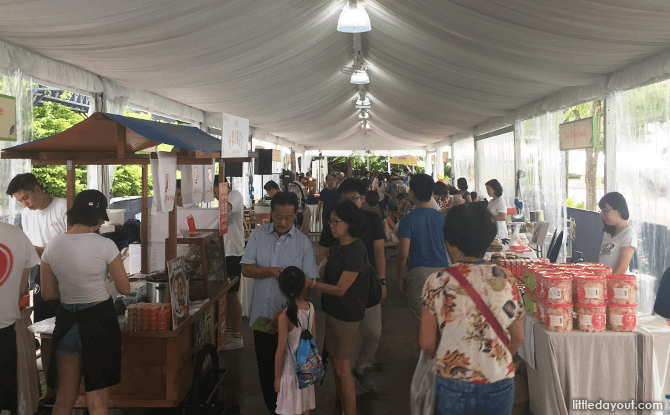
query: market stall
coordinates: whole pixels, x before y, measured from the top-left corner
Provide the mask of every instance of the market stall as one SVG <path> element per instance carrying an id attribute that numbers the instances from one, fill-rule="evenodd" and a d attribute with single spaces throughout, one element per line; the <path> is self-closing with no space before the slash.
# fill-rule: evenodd
<path id="1" fill-rule="evenodd" d="M 635 275 L 614 275 L 609 268 L 597 263 L 548 263 L 544 260 L 513 259 L 497 258 L 497 263 L 510 270 L 517 279 L 523 292 L 526 311 L 524 322 L 525 341 L 518 353 L 527 363 L 531 413 L 540 414 L 566 414 L 589 409 L 583 405 L 601 403 L 659 403 L 670 390 L 667 367 L 670 360 L 670 328 L 662 318 L 638 313 L 638 281 Z M 630 413 L 655 414 L 658 408 L 637 407 Z"/>
<path id="2" fill-rule="evenodd" d="M 226 294 L 238 279 L 227 280 L 224 267 L 225 250 L 217 221 L 214 229 L 202 229 L 209 224 L 202 224 L 192 235 L 179 235 L 178 208 L 170 206 L 165 215 L 151 215 L 148 200 L 148 167 L 157 154 L 141 152 L 163 143 L 175 146 L 171 155 L 178 166 L 210 166 L 208 181 L 211 189 L 214 162 L 219 162 L 219 176 L 222 184 L 225 167 L 221 149 L 221 141 L 192 126 L 175 125 L 131 118 L 111 114 L 95 113 L 82 122 L 59 134 L 40 140 L 2 150 L 2 159 L 29 159 L 33 165 L 67 165 L 67 195 L 68 207 L 73 203 L 76 188 L 75 165 L 138 164 L 142 166 L 141 253 L 141 279 L 150 272 L 168 268 L 171 278 L 169 287 L 174 297 L 178 290 L 174 288 L 169 265 L 175 261 L 182 264 L 184 272 L 181 292 L 185 294 L 186 307 L 181 306 L 177 312 L 173 300 L 172 307 L 161 303 L 140 305 L 128 304 L 128 312 L 136 318 L 120 319 L 121 324 L 127 323 L 122 335 L 122 381 L 110 389 L 110 406 L 115 407 L 170 407 L 182 404 L 202 372 L 201 353 L 212 355 L 211 350 L 220 350 L 225 342 L 226 316 Z M 150 263 L 148 245 L 150 224 L 167 230 L 162 261 Z M 216 278 L 207 257 L 207 245 L 211 242 L 219 242 L 214 248 L 220 251 L 222 262 L 216 267 L 224 278 Z M 189 264 L 192 270 L 199 270 L 203 288 L 193 298 L 189 297 Z M 197 256 L 177 259 L 178 244 L 195 247 Z M 43 335 L 42 356 L 49 356 L 50 336 Z M 255 156 L 252 152 L 245 157 L 224 160 L 232 162 L 248 162 Z M 82 388 L 77 404 L 78 408 L 86 406 Z M 218 367 L 212 363 L 215 356 L 206 361 L 218 373 Z M 199 300 L 188 313 L 189 300 Z M 225 224 L 225 215 L 221 214 L 221 225 Z M 48 359 L 44 359 L 43 366 L 48 367 Z"/>

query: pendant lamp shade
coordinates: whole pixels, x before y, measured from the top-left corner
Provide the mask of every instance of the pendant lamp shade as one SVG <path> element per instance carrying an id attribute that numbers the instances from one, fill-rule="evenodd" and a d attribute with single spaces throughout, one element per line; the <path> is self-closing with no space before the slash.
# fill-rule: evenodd
<path id="1" fill-rule="evenodd" d="M 365 108 L 370 108 L 371 106 L 371 104 L 368 98 L 366 97 L 362 100 L 359 98 L 356 102 L 356 108 L 362 109 Z"/>
<path id="2" fill-rule="evenodd" d="M 369 78 L 366 71 L 364 70 L 355 70 L 351 77 L 351 83 L 354 84 L 368 84 L 369 82 Z"/>
<path id="3" fill-rule="evenodd" d="M 360 33 L 370 31 L 371 27 L 369 16 L 363 7 L 354 1 L 353 6 L 348 0 L 345 4 L 338 20 L 338 25 L 337 30 L 341 32 L 350 33 Z"/>

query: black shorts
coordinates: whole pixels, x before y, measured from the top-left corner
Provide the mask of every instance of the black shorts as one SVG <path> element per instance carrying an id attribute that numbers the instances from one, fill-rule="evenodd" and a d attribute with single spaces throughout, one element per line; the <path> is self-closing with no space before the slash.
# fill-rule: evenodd
<path id="1" fill-rule="evenodd" d="M 2 375 L 2 380 L 0 380 L 0 411 L 5 410 L 10 410 L 13 414 L 17 413 L 18 390 L 17 373 L 17 358 L 16 335 L 14 324 L 0 330 L 0 372 Z"/>
<path id="2" fill-rule="evenodd" d="M 240 289 L 241 271 L 242 267 L 240 262 L 243 256 L 226 256 L 226 273 L 229 278 L 239 277 L 240 280 L 229 290 L 237 293 Z"/>

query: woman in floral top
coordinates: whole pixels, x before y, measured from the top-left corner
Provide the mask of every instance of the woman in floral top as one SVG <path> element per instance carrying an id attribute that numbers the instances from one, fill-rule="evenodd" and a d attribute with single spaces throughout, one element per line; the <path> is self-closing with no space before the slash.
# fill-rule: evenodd
<path id="1" fill-rule="evenodd" d="M 455 206 L 448 213 L 444 224 L 445 244 L 457 270 L 465 277 L 482 299 L 498 322 L 509 340 L 509 344 L 504 344 L 465 290 L 447 269 L 432 274 L 425 283 L 422 298 L 423 309 L 419 340 L 420 348 L 436 359 L 436 414 L 465 414 L 510 415 L 513 406 L 515 369 L 512 358 L 524 340 L 522 319 L 524 312 L 522 300 L 515 284 L 515 279 L 507 270 L 483 261 L 484 254 L 497 233 L 497 227 L 494 219 L 483 204 L 475 203 Z"/>

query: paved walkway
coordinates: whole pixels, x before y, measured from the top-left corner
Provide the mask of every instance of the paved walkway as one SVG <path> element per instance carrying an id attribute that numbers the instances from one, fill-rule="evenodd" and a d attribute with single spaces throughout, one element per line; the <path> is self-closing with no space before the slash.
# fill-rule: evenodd
<path id="1" fill-rule="evenodd" d="M 419 350 L 416 337 L 418 323 L 414 323 L 407 307 L 404 294 L 399 291 L 396 283 L 396 258 L 389 256 L 396 251 L 390 248 L 387 253 L 388 296 L 382 307 L 383 329 L 372 377 L 377 387 L 377 392 L 359 394 L 357 401 L 357 414 L 400 414 L 405 415 L 409 413 L 409 389 Z M 225 379 L 221 397 L 230 404 L 239 405 L 241 414 L 267 414 L 258 380 L 252 330 L 248 324 L 248 320 L 244 317 L 242 335 L 246 346 L 242 349 L 220 353 L 221 366 L 230 370 Z M 335 383 L 331 367 L 329 367 L 326 379 L 322 385 L 315 386 L 317 407 L 313 414 L 339 415 L 341 410 L 336 411 Z M 320 309 L 319 298 L 313 292 L 307 300 L 313 302 L 317 311 L 317 342 L 320 348 L 323 343 L 324 323 L 324 314 Z"/>

